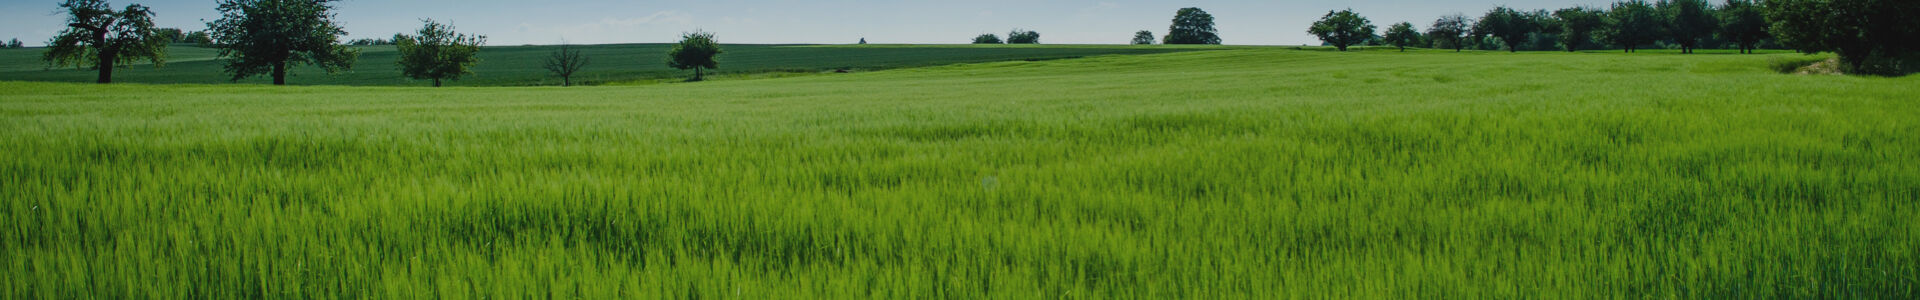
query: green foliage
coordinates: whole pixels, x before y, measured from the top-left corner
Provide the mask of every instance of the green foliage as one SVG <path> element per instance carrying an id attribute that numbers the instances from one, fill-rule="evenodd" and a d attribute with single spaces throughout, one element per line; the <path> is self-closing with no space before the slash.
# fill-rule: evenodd
<path id="1" fill-rule="evenodd" d="M 194 31 L 186 34 L 183 38 L 181 42 L 203 47 L 210 47 L 214 44 L 210 34 L 206 31 Z"/>
<path id="2" fill-rule="evenodd" d="M 182 29 L 176 28 L 160 28 L 155 29 L 154 33 L 158 38 L 163 40 L 167 43 L 183 43 L 186 36 Z"/>
<path id="3" fill-rule="evenodd" d="M 347 34 L 334 20 L 332 3 L 341 0 L 220 0 L 217 5 L 222 18 L 208 24 L 211 36 L 225 61 L 225 69 L 233 81 L 255 76 L 270 75 L 275 85 L 284 85 L 290 67 L 302 65 L 315 65 L 331 75 L 351 68 L 359 52 L 339 43 L 339 37 Z"/>
<path id="4" fill-rule="evenodd" d="M 118 11 L 111 9 L 106 1 L 99 0 L 67 0 L 58 6 L 66 12 L 68 25 L 49 42 L 42 59 L 55 66 L 70 66 L 97 70 L 96 83 L 112 83 L 112 73 L 117 65 L 131 64 L 140 61 L 150 61 L 157 67 L 164 64 L 167 40 L 155 30 L 152 18 L 153 14 L 149 8 L 136 4 L 131 4 Z"/>
<path id="5" fill-rule="evenodd" d="M 1606 26 L 1607 14 L 1604 10 L 1586 7 L 1574 7 L 1555 11 L 1553 15 L 1558 21 L 1557 23 L 1560 27 L 1560 45 L 1569 52 L 1585 49 L 1592 41 L 1593 37 Z"/>
<path id="6" fill-rule="evenodd" d="M 667 53 L 667 66 L 682 70 L 692 69 L 696 71 L 696 75 L 690 81 L 701 81 L 705 79 L 704 70 L 718 68 L 718 55 L 724 52 L 715 39 L 714 33 L 699 31 L 695 31 L 683 34 L 682 40 L 672 46 Z"/>
<path id="7" fill-rule="evenodd" d="M 1422 38 L 1419 32 L 1409 22 L 1402 22 L 1393 25 L 1388 29 L 1384 39 L 1388 44 L 1397 47 L 1404 53 L 1406 47 L 1420 45 Z"/>
<path id="8" fill-rule="evenodd" d="M 1900 64 L 1920 64 L 1911 60 L 1910 54 L 1920 49 L 1920 17 L 1920 1 L 1902 0 L 1766 0 L 1765 8 L 1767 19 L 1772 21 L 1770 33 L 1786 46 L 1807 53 L 1834 51 L 1849 67 L 1849 72 L 1873 74 L 1895 74 L 1906 68 Z"/>
<path id="9" fill-rule="evenodd" d="M 994 34 L 982 34 L 972 39 L 972 44 L 1003 44 L 1004 42 L 1000 37 Z"/>
<path id="10" fill-rule="evenodd" d="M 1636 52 L 1640 46 L 1650 44 L 1663 35 L 1662 30 L 1663 19 L 1658 11 L 1644 0 L 1628 0 L 1615 3 L 1607 15 L 1607 23 L 1601 33 L 1610 43 L 1620 47 L 1626 52 Z"/>
<path id="11" fill-rule="evenodd" d="M 1761 6 L 1753 0 L 1729 0 L 1720 11 L 1720 35 L 1724 38 L 1734 42 L 1742 53 L 1752 53 L 1757 47 L 1760 42 L 1771 37 L 1767 30 L 1768 24 Z"/>
<path id="12" fill-rule="evenodd" d="M 1683 54 L 1690 54 L 1703 39 L 1710 38 L 1717 29 L 1719 20 L 1713 13 L 1713 7 L 1704 0 L 1663 0 L 1658 3 L 1657 7 L 1665 18 L 1664 31 L 1670 39 L 1679 45 Z"/>
<path id="13" fill-rule="evenodd" d="M 543 66 L 546 70 L 554 75 L 562 78 L 563 82 L 563 86 L 572 86 L 572 77 L 590 63 L 590 59 L 572 45 L 563 43 L 545 60 Z"/>
<path id="14" fill-rule="evenodd" d="M 1462 14 L 1445 15 L 1437 20 L 1429 29 L 1427 35 L 1430 40 L 1434 43 L 1433 47 L 1440 48 L 1454 49 L 1458 53 L 1468 45 L 1468 36 L 1471 32 L 1473 21 Z"/>
<path id="15" fill-rule="evenodd" d="M 1780 75 L 1764 68 L 1768 59 L 1802 54 L 1716 55 L 1341 53 L 1252 48 L 1030 62 L 1006 62 L 827 76 L 632 87 L 470 89 L 0 83 L 0 225 L 0 299 L 547 299 L 1054 299 L 1484 299 L 1523 298 L 1670 299 L 1920 299 L 1920 213 L 1920 129 L 1919 79 Z M 920 51 L 985 47 L 924 47 Z"/>
<path id="16" fill-rule="evenodd" d="M 1152 32 L 1145 30 L 1137 31 L 1130 44 L 1133 45 L 1151 45 L 1155 43 L 1156 39 Z"/>
<path id="17" fill-rule="evenodd" d="M 472 74 L 471 66 L 479 62 L 477 54 L 485 41 L 485 36 L 479 35 L 471 36 L 455 32 L 453 26 L 438 23 L 427 18 L 416 36 L 409 36 L 396 40 L 396 48 L 399 53 L 397 64 L 404 75 L 410 78 L 432 80 L 434 87 L 441 87 L 443 80 L 457 80 L 464 75 Z"/>
<path id="18" fill-rule="evenodd" d="M 4 44 L 4 48 L 11 49 L 17 49 L 24 48 L 24 44 L 19 40 L 17 38 L 13 38 Z"/>
<path id="19" fill-rule="evenodd" d="M 1020 29 L 1014 29 L 1008 34 L 1006 41 L 1007 44 L 1040 44 L 1040 33 L 1032 31 Z"/>
<path id="20" fill-rule="evenodd" d="M 1489 36 L 1501 40 L 1507 47 L 1510 52 L 1517 52 L 1520 45 L 1528 41 L 1529 34 L 1537 32 L 1540 28 L 1539 24 L 1535 22 L 1534 18 L 1525 13 L 1507 7 L 1501 6 L 1494 9 L 1485 14 L 1474 26 L 1472 31 L 1474 36 Z"/>
<path id="21" fill-rule="evenodd" d="M 860 38 L 858 42 L 859 45 L 864 45 L 868 44 L 867 40 L 864 38 Z"/>
<path id="22" fill-rule="evenodd" d="M 1215 26 L 1215 21 L 1212 15 L 1197 7 L 1187 7 L 1177 11 L 1165 39 L 1164 44 L 1174 45 L 1187 44 L 1217 45 L 1223 43 Z"/>
<path id="23" fill-rule="evenodd" d="M 1338 11 L 1330 11 L 1322 18 L 1312 24 L 1308 31 L 1322 41 L 1335 47 L 1344 52 L 1351 46 L 1360 44 L 1372 38 L 1376 28 L 1369 20 L 1355 13 L 1350 9 Z"/>

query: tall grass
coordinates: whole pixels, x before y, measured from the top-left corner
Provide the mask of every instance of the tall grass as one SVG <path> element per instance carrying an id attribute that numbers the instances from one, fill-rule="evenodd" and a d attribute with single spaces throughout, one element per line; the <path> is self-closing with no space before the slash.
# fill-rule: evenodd
<path id="1" fill-rule="evenodd" d="M 1569 54 L 1342 53 L 1266 50 L 1234 50 L 969 65 L 830 76 L 634 87 L 446 89 L 0 83 L 0 183 L 0 298 L 652 298 L 1913 298 L 1920 295 L 1920 207 L 1920 122 L 1915 79 L 1780 75 L 1767 69 L 1769 56 Z"/>

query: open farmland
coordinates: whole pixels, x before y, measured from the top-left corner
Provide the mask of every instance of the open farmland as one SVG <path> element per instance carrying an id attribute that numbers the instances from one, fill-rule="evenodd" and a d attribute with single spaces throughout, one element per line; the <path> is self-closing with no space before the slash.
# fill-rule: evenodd
<path id="1" fill-rule="evenodd" d="M 1920 78 L 1781 75 L 1768 64 L 1801 55 L 1692 55 L 1577 53 L 1334 52 L 1249 48 L 1038 61 L 997 62 L 802 77 L 638 86 L 449 88 L 0 83 L 0 230 L 0 296 L 7 298 L 360 298 L 586 298 L 1366 298 L 1920 298 Z M 330 79 L 306 75 L 294 83 L 381 81 L 352 75 Z M 124 82 L 164 82 L 156 77 L 131 70 Z"/>

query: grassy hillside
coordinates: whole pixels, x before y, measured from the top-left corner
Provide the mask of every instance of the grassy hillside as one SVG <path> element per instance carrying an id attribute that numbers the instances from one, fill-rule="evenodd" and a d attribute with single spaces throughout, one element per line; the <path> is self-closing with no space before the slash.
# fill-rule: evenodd
<path id="1" fill-rule="evenodd" d="M 919 46 L 893 45 L 836 46 L 724 45 L 719 73 L 723 79 L 729 74 L 755 74 L 773 72 L 818 73 L 842 68 L 859 71 L 966 63 L 1053 59 L 1120 54 L 1151 54 L 1216 48 L 1182 47 L 970 45 Z M 612 84 L 684 79 L 692 73 L 666 67 L 664 55 L 670 45 L 660 44 L 580 45 L 591 62 L 574 80 L 588 84 Z M 559 85 L 561 80 L 548 74 L 541 64 L 557 46 L 503 46 L 485 48 L 480 52 L 481 60 L 470 77 L 448 83 L 455 86 L 512 86 Z M 215 58 L 216 50 L 183 45 L 169 47 L 168 64 L 156 69 L 150 64 L 137 65 L 116 71 L 114 81 L 132 83 L 196 83 L 207 84 L 230 83 L 231 77 Z M 297 68 L 287 83 L 297 85 L 426 86 L 431 82 L 406 79 L 395 65 L 398 55 L 392 46 L 360 47 L 361 53 L 353 71 L 332 75 L 313 67 Z M 69 68 L 50 69 L 41 58 L 43 49 L 0 49 L 0 81 L 94 82 L 98 72 Z M 263 84 L 272 82 L 268 76 L 239 81 L 243 83 Z"/>
<path id="2" fill-rule="evenodd" d="M 6 298 L 423 297 L 576 298 L 1368 298 L 1920 298 L 1920 127 L 1920 79 L 1780 75 L 1766 68 L 1777 55 L 1674 55 L 1226 50 L 1030 62 L 1002 62 L 850 74 L 629 87 L 429 88 L 0 83 L 0 193 L 0 295 Z"/>

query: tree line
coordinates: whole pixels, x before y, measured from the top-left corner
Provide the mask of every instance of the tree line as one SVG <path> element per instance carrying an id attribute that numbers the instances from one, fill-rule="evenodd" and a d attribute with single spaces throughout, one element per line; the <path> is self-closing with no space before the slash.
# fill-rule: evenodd
<path id="1" fill-rule="evenodd" d="M 50 41 L 42 58 L 54 66 L 67 66 L 98 71 L 97 83 L 112 83 L 112 71 L 118 67 L 144 61 L 159 67 L 165 63 L 167 45 L 171 43 L 196 43 L 217 49 L 224 69 L 234 81 L 256 77 L 270 77 L 274 85 L 284 85 L 291 69 L 301 66 L 317 67 L 330 74 L 351 70 L 358 59 L 359 50 L 351 46 L 394 45 L 399 55 L 395 65 L 403 75 L 416 80 L 429 80 L 436 87 L 471 74 L 486 36 L 457 33 L 454 26 L 427 19 L 415 34 L 395 34 L 391 39 L 361 39 L 342 43 L 340 37 L 348 34 L 335 20 L 334 0 L 217 0 L 220 18 L 208 23 L 205 31 L 184 32 L 173 28 L 154 28 L 151 8 L 133 3 L 117 10 L 103 0 L 64 0 L 58 7 L 67 15 L 67 26 Z M 696 71 L 695 80 L 704 79 L 704 70 L 718 68 L 716 57 L 721 52 L 711 33 L 695 32 L 686 35 L 668 54 L 668 66 Z M 589 63 L 587 57 L 570 45 L 563 45 L 546 61 L 545 68 L 562 78 L 563 85 L 572 85 L 571 77 Z M 20 42 L 16 39 L 2 46 L 18 48 Z M 1037 42 L 1037 32 L 1031 38 Z"/>
<path id="2" fill-rule="evenodd" d="M 1917 62 L 1910 53 L 1920 49 L 1920 0 L 1728 0 L 1717 6 L 1705 0 L 1624 0 L 1605 8 L 1579 6 L 1554 10 L 1520 10 L 1504 6 L 1493 8 L 1476 19 L 1463 14 L 1446 15 L 1436 20 L 1422 33 L 1410 21 L 1389 25 L 1384 35 L 1375 33 L 1377 28 L 1366 18 L 1349 9 L 1330 12 L 1310 25 L 1308 31 L 1329 46 L 1345 51 L 1351 46 L 1360 46 L 1427 47 L 1452 50 L 1565 51 L 1616 49 L 1631 53 L 1649 46 L 1678 49 L 1685 55 L 1701 48 L 1731 48 L 1745 54 L 1769 45 L 1808 53 L 1833 52 L 1856 73 L 1887 73 Z"/>

